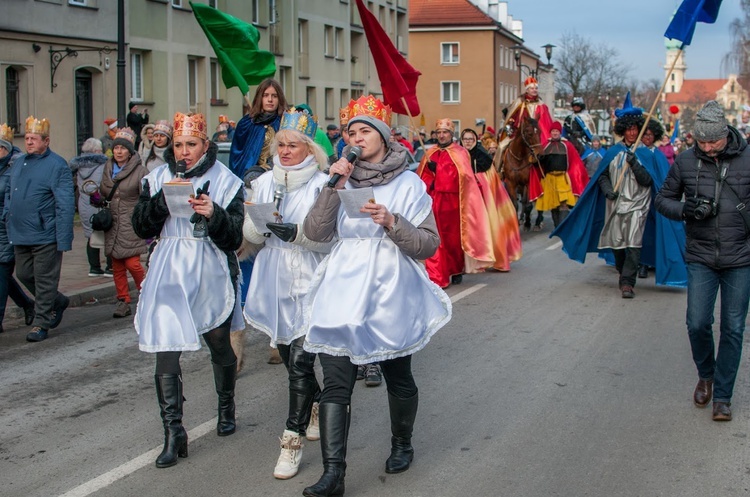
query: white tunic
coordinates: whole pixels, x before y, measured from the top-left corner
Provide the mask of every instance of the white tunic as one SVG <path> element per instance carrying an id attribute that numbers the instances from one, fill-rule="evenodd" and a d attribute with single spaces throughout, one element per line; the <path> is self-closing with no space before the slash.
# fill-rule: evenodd
<path id="1" fill-rule="evenodd" d="M 216 246 L 210 238 L 193 238 L 193 224 L 187 219 L 168 216 L 150 260 L 149 269 L 143 283 L 135 317 L 135 328 L 139 335 L 139 347 L 141 351 L 152 352 L 197 350 L 201 347 L 199 335 L 218 327 L 234 312 L 231 329 L 240 329 L 244 327 L 235 288 L 232 285 L 226 254 Z M 244 183 L 220 162 L 216 162 L 203 176 L 189 178 L 195 189 L 202 187 L 206 181 L 210 179 L 209 195 L 214 202 L 226 209 Z M 151 193 L 159 191 L 164 183 L 175 179 L 167 165 L 162 165 L 143 178 L 148 181 Z"/>
<path id="2" fill-rule="evenodd" d="M 302 302 L 308 290 L 310 281 L 318 265 L 332 247 L 334 243 L 318 243 L 306 240 L 303 245 L 283 241 L 272 234 L 256 257 L 243 314 L 248 323 L 268 335 L 274 348 L 277 344 L 289 344 L 307 332 L 302 312 Z M 303 237 L 301 225 L 329 177 L 318 170 L 306 183 L 293 190 L 288 190 L 281 203 L 279 211 L 285 223 L 298 224 L 298 240 Z M 273 171 L 268 171 L 253 182 L 253 203 L 265 203 L 274 201 L 276 182 Z M 246 222 L 250 222 L 246 215 Z"/>
<path id="3" fill-rule="evenodd" d="M 317 269 L 304 304 L 305 317 L 310 321 L 304 347 L 306 351 L 349 357 L 354 364 L 364 364 L 411 355 L 425 347 L 434 333 L 450 320 L 452 309 L 449 297 L 436 285 L 430 281 L 423 266 L 403 253 L 387 235 L 382 226 L 376 224 L 369 218 L 350 219 L 340 206 L 337 222 L 338 242 Z M 390 212 L 398 214 L 415 226 L 421 224 L 431 212 L 432 202 L 421 179 L 408 170 L 387 184 L 374 187 L 375 202 L 386 206 Z"/>

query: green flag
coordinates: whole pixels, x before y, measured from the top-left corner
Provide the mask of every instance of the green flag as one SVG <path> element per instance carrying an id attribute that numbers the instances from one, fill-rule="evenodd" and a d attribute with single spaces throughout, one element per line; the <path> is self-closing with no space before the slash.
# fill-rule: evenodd
<path id="1" fill-rule="evenodd" d="M 260 34 L 254 26 L 223 12 L 203 4 L 189 2 L 195 17 L 207 37 L 215 52 L 222 70 L 222 78 L 226 88 L 237 87 L 245 94 L 249 91 L 249 85 L 256 85 L 266 78 L 274 76 L 276 70 L 275 57 L 271 52 L 259 50 L 258 45 Z"/>

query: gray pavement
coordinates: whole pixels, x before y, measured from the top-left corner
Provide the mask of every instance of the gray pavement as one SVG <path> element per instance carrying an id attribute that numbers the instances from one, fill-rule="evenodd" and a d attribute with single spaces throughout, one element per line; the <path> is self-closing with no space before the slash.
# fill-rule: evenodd
<path id="1" fill-rule="evenodd" d="M 113 279 L 109 277 L 88 277 L 89 268 L 86 251 L 87 240 L 84 235 L 82 228 L 77 222 L 74 227 L 74 237 L 72 251 L 64 252 L 59 287 L 59 291 L 71 298 L 70 307 L 80 307 L 87 304 L 104 303 L 111 303 L 116 300 L 116 296 Z M 28 328 L 23 321 L 23 311 L 19 308 L 9 298 L 3 326 L 6 331 L 10 331 L 20 328 Z M 106 267 L 103 248 L 101 254 L 102 268 Z M 131 278 L 131 295 L 134 295 L 134 285 Z M 144 253 L 142 260 L 145 268 L 146 257 Z M 27 294 L 32 295 L 23 287 Z"/>

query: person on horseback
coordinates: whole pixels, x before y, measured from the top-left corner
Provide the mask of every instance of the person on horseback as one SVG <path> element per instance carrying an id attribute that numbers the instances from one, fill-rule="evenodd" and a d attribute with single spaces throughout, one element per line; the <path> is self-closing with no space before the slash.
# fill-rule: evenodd
<path id="1" fill-rule="evenodd" d="M 550 134 L 550 139 L 539 158 L 544 174 L 541 183 L 543 194 L 536 202 L 537 211 L 551 211 L 555 229 L 568 214 L 569 209 L 575 205 L 578 197 L 583 191 L 588 181 L 588 174 L 576 150 L 572 144 L 561 136 L 563 126 L 556 121 L 551 125 Z"/>
<path id="2" fill-rule="evenodd" d="M 538 128 L 540 133 L 541 143 L 546 143 L 549 138 L 549 129 L 553 121 L 548 107 L 539 97 L 539 88 L 537 80 L 533 77 L 529 77 L 524 82 L 524 93 L 513 102 L 508 110 L 505 128 L 500 134 L 498 148 L 496 155 L 495 166 L 499 172 L 501 170 L 503 153 L 508 146 L 510 142 L 516 135 L 525 117 L 531 117 L 538 121 Z"/>
<path id="3" fill-rule="evenodd" d="M 579 154 L 582 155 L 587 147 L 589 147 L 596 132 L 596 127 L 593 119 L 586 109 L 584 100 L 580 97 L 574 97 L 571 102 L 571 105 L 573 113 L 569 115 L 565 118 L 563 127 L 564 131 L 563 136 L 572 142 Z"/>
<path id="4" fill-rule="evenodd" d="M 475 178 L 469 153 L 466 149 L 453 141 L 455 126 L 451 119 L 446 118 L 436 121 L 438 145 L 427 150 L 416 172 L 426 185 L 427 192 L 432 199 L 432 207 L 440 239 L 440 245 L 434 255 L 424 262 L 429 278 L 441 288 L 445 288 L 452 284 L 461 283 L 463 273 L 479 272 L 488 267 L 493 266 L 495 259 L 492 249 L 490 223 L 478 182 Z"/>

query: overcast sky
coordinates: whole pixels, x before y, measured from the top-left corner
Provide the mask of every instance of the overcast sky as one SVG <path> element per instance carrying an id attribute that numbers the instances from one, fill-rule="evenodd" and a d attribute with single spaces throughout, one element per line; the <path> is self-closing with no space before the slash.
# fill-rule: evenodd
<path id="1" fill-rule="evenodd" d="M 633 0 L 617 2 L 609 0 L 508 0 L 508 9 L 513 18 L 522 20 L 525 43 L 546 61 L 542 46 L 549 42 L 558 46 L 562 33 L 573 31 L 597 44 L 605 43 L 618 51 L 621 60 L 632 67 L 632 76 L 639 80 L 664 79 L 665 52 L 663 35 L 671 17 L 681 0 Z M 698 24 L 692 42 L 685 50 L 686 79 L 704 79 L 721 77 L 721 59 L 730 49 L 729 25 L 733 19 L 741 17 L 740 0 L 723 0 L 716 24 Z"/>

